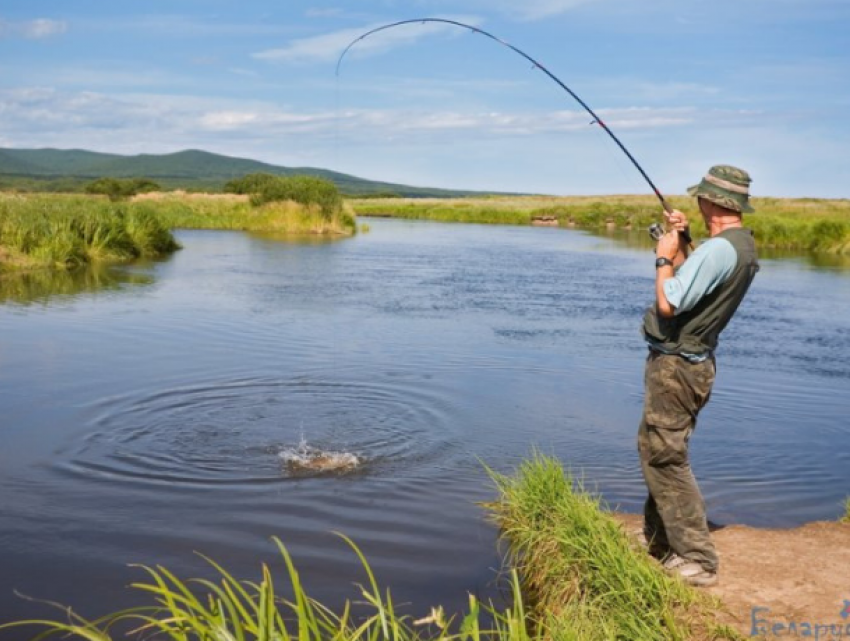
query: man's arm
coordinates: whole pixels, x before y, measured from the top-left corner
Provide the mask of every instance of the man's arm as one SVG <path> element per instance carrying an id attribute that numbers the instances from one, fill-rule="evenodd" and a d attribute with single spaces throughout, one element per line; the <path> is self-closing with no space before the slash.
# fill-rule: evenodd
<path id="1" fill-rule="evenodd" d="M 678 232 L 674 230 L 664 235 L 658 242 L 656 253 L 656 258 L 666 258 L 671 264 L 656 267 L 656 302 L 659 315 L 668 319 L 675 315 L 675 309 L 668 300 L 664 290 L 664 282 L 675 276 L 674 262 L 678 259 L 680 265 L 684 260 L 684 249 L 680 246 L 685 244 Z"/>

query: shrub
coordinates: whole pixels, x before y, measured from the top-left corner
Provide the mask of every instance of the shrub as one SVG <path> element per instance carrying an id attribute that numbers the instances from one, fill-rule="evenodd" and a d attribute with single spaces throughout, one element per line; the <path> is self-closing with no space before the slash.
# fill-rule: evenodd
<path id="1" fill-rule="evenodd" d="M 251 195 L 251 204 L 258 206 L 271 202 L 288 201 L 293 201 L 306 206 L 318 206 L 324 218 L 329 219 L 341 211 L 342 205 L 342 199 L 338 189 L 334 183 L 328 180 L 310 176 L 294 176 L 292 177 L 280 177 L 263 185 L 261 190 Z"/>
<path id="2" fill-rule="evenodd" d="M 159 191 L 161 188 L 159 184 L 147 178 L 131 178 L 125 179 L 102 177 L 86 185 L 85 189 L 86 193 L 98 195 L 104 195 L 108 196 L 110 200 L 115 201 L 129 198 L 140 193 L 146 193 L 154 191 Z"/>
<path id="3" fill-rule="evenodd" d="M 267 173 L 253 173 L 227 182 L 224 187 L 224 192 L 241 195 L 248 195 L 261 192 L 267 185 L 276 181 L 280 177 Z"/>

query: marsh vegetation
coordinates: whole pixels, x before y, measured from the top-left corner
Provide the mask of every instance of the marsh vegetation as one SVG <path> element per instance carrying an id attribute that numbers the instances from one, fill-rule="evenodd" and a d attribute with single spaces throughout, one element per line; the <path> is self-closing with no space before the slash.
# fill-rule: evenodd
<path id="1" fill-rule="evenodd" d="M 4 196 L 0 197 L 0 269 L 48 267 L 72 268 L 91 263 L 161 256 L 177 250 L 179 246 L 155 209 L 149 205 L 127 206 L 92 197 L 76 196 Z"/>
<path id="2" fill-rule="evenodd" d="M 244 189 L 245 193 L 218 195 L 150 192 L 140 193 L 130 200 L 130 195 L 139 190 L 138 182 L 104 179 L 91 184 L 93 195 L 0 195 L 0 269 L 51 267 L 72 268 L 95 262 L 113 262 L 166 255 L 180 248 L 169 231 L 178 228 L 265 231 L 294 234 L 353 235 L 357 227 L 353 211 L 343 200 L 333 183 L 319 178 L 298 176 L 289 178 L 269 176 L 267 180 L 253 181 Z"/>
<path id="3" fill-rule="evenodd" d="M 661 219 L 660 206 L 655 197 L 625 195 L 590 197 L 507 197 L 444 199 L 403 199 L 399 198 L 357 199 L 350 201 L 357 214 L 453 222 L 529 225 L 537 219 L 554 219 L 559 227 L 573 227 L 590 230 L 633 229 L 645 228 Z M 850 200 L 756 198 L 752 200 L 757 213 L 745 215 L 745 224 L 754 230 L 760 247 L 804 251 L 850 253 Z M 706 235 L 694 199 L 687 197 L 669 197 L 670 204 L 686 213 L 692 222 L 692 233 L 697 239 Z"/>

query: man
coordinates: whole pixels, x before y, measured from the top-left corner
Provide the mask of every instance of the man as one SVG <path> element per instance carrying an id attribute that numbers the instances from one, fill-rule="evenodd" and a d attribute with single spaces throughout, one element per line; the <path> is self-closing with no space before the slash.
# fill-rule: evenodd
<path id="1" fill-rule="evenodd" d="M 714 354 L 719 336 L 743 299 L 757 271 L 758 264 L 752 232 L 742 227 L 742 213 L 754 211 L 749 204 L 750 176 L 743 170 L 720 164 L 711 168 L 701 182 L 687 191 L 696 198 L 710 238 L 688 257 L 686 243 L 688 220 L 678 210 L 666 215 L 672 230 L 657 241 L 655 303 L 644 316 L 643 333 L 650 349 L 645 371 L 645 404 L 638 435 L 638 451 L 649 495 L 645 505 L 644 532 L 652 553 L 663 560 L 665 569 L 693 585 L 707 587 L 717 583 L 718 559 L 708 528 L 705 505 L 689 464 L 688 445 L 700 410 L 709 399 L 716 372 Z"/>

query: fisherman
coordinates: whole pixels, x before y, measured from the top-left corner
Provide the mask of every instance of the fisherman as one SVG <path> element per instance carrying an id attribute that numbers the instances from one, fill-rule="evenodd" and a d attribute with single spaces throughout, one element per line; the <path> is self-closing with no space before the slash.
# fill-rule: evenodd
<path id="1" fill-rule="evenodd" d="M 645 394 L 643 415 L 638 434 L 638 451 L 649 496 L 645 503 L 643 532 L 651 553 L 662 561 L 665 569 L 691 585 L 707 587 L 717 583 L 718 557 L 709 532 L 704 502 L 689 463 L 688 446 L 700 410 L 708 402 L 716 371 L 714 354 L 719 336 L 742 301 L 758 269 L 753 233 L 742 226 L 742 213 L 754 211 L 749 203 L 750 176 L 743 170 L 724 164 L 712 167 L 699 184 L 687 190 L 696 199 L 710 238 L 688 256 L 688 219 L 677 209 L 666 215 L 671 231 L 659 238 L 656 250 L 655 303 L 646 312 L 642 330 L 650 350 L 645 367 Z"/>

